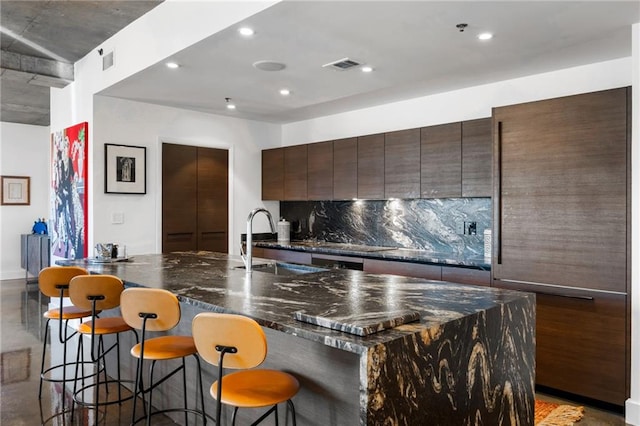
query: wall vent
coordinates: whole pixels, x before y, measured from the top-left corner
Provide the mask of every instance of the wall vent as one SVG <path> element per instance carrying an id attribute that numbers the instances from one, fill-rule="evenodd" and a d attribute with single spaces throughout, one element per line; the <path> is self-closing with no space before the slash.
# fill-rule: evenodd
<path id="1" fill-rule="evenodd" d="M 347 70 L 360 65 L 360 63 L 354 60 L 348 58 L 344 58 L 339 60 L 328 63 L 322 66 L 325 68 L 330 68 L 336 70 L 342 71 Z"/>
<path id="2" fill-rule="evenodd" d="M 103 56 L 103 71 L 113 66 L 114 62 L 113 55 L 113 51 L 111 51 Z"/>

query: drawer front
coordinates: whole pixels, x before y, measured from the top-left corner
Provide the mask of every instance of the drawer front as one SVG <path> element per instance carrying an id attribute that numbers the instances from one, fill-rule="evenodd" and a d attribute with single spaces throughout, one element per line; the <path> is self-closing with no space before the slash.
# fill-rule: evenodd
<path id="1" fill-rule="evenodd" d="M 310 265 L 312 262 L 310 253 L 301 252 L 297 251 L 285 250 L 274 249 L 255 247 L 252 253 L 253 256 L 268 259 L 280 260 L 280 261 L 304 264 Z"/>
<path id="2" fill-rule="evenodd" d="M 388 274 L 437 280 L 441 280 L 442 276 L 442 268 L 437 265 L 418 264 L 405 262 L 389 261 L 384 261 L 372 259 L 364 259 L 363 269 L 365 272 L 379 274 Z"/>
<path id="3" fill-rule="evenodd" d="M 491 282 L 491 272 L 482 270 L 454 267 L 442 266 L 442 280 L 457 283 L 485 286 L 490 286 Z"/>
<path id="4" fill-rule="evenodd" d="M 512 285 L 502 283 L 497 286 L 536 292 L 537 312 L 536 337 L 536 384 L 623 406 L 628 396 L 626 353 L 628 349 L 627 340 L 628 323 L 626 313 L 627 306 L 626 295 L 550 287 L 540 288 L 534 285 Z"/>

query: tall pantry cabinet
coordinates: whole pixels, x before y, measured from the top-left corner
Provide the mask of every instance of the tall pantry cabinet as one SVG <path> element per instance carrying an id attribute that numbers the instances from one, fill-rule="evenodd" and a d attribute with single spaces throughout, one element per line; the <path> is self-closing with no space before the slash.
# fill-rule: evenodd
<path id="1" fill-rule="evenodd" d="M 621 88 L 598 92 L 496 108 L 493 112 L 494 154 L 494 243 L 492 263 L 494 286 L 537 292 L 537 325 L 536 380 L 538 384 L 622 406 L 629 393 L 629 260 L 630 199 L 629 194 L 630 88 Z"/>

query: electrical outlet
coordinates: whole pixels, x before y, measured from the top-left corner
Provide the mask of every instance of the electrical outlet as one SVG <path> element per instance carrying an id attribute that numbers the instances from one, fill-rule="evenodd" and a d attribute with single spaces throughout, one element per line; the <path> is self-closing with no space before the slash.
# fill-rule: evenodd
<path id="1" fill-rule="evenodd" d="M 123 224 L 124 222 L 124 213 L 122 212 L 113 212 L 111 216 L 111 223 L 114 224 Z"/>
<path id="2" fill-rule="evenodd" d="M 477 223 L 474 221 L 470 221 L 468 222 L 464 222 L 464 228 L 463 230 L 465 235 L 476 235 L 477 233 Z"/>
<path id="3" fill-rule="evenodd" d="M 458 235 L 464 235 L 465 233 L 465 222 L 461 221 L 455 223 L 455 233 Z"/>

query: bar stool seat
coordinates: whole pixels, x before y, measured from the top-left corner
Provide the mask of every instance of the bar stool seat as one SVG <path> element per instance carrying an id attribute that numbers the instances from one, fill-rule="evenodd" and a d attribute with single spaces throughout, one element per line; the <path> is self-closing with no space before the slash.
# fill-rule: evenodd
<path id="1" fill-rule="evenodd" d="M 119 333 L 132 330 L 132 328 L 124 321 L 122 317 L 108 317 L 106 318 L 98 318 L 94 321 L 88 321 L 81 324 L 78 328 L 78 332 L 85 334 L 91 334 L 93 324 L 95 323 L 94 335 L 105 335 Z"/>
<path id="2" fill-rule="evenodd" d="M 185 357 L 197 353 L 194 341 L 191 336 L 176 336 L 170 335 L 147 339 L 144 344 L 144 358 L 148 360 L 165 360 Z M 137 358 L 141 356 L 141 344 L 138 344 L 131 348 L 131 355 Z"/>
<path id="3" fill-rule="evenodd" d="M 216 401 L 216 425 L 221 425 L 221 412 L 223 404 L 233 407 L 232 425 L 235 424 L 236 416 L 239 408 L 256 408 L 271 407 L 251 424 L 256 425 L 274 413 L 276 426 L 278 422 L 278 404 L 286 403 L 292 413 L 292 425 L 296 425 L 295 409 L 292 399 L 300 389 L 299 381 L 292 375 L 283 371 L 267 369 L 254 369 L 265 361 L 268 349 L 265 333 L 255 320 L 241 315 L 208 312 L 197 314 L 192 321 L 192 331 L 198 351 L 203 359 L 218 368 L 218 380 L 211 385 L 210 394 Z M 224 374 L 225 369 L 235 369 L 240 371 Z"/>
<path id="4" fill-rule="evenodd" d="M 64 320 L 81 319 L 86 318 L 91 316 L 91 311 L 74 306 L 64 306 L 62 309 L 62 315 L 60 312 L 60 308 L 54 308 L 50 309 L 43 314 L 43 318 L 58 320 Z"/>

